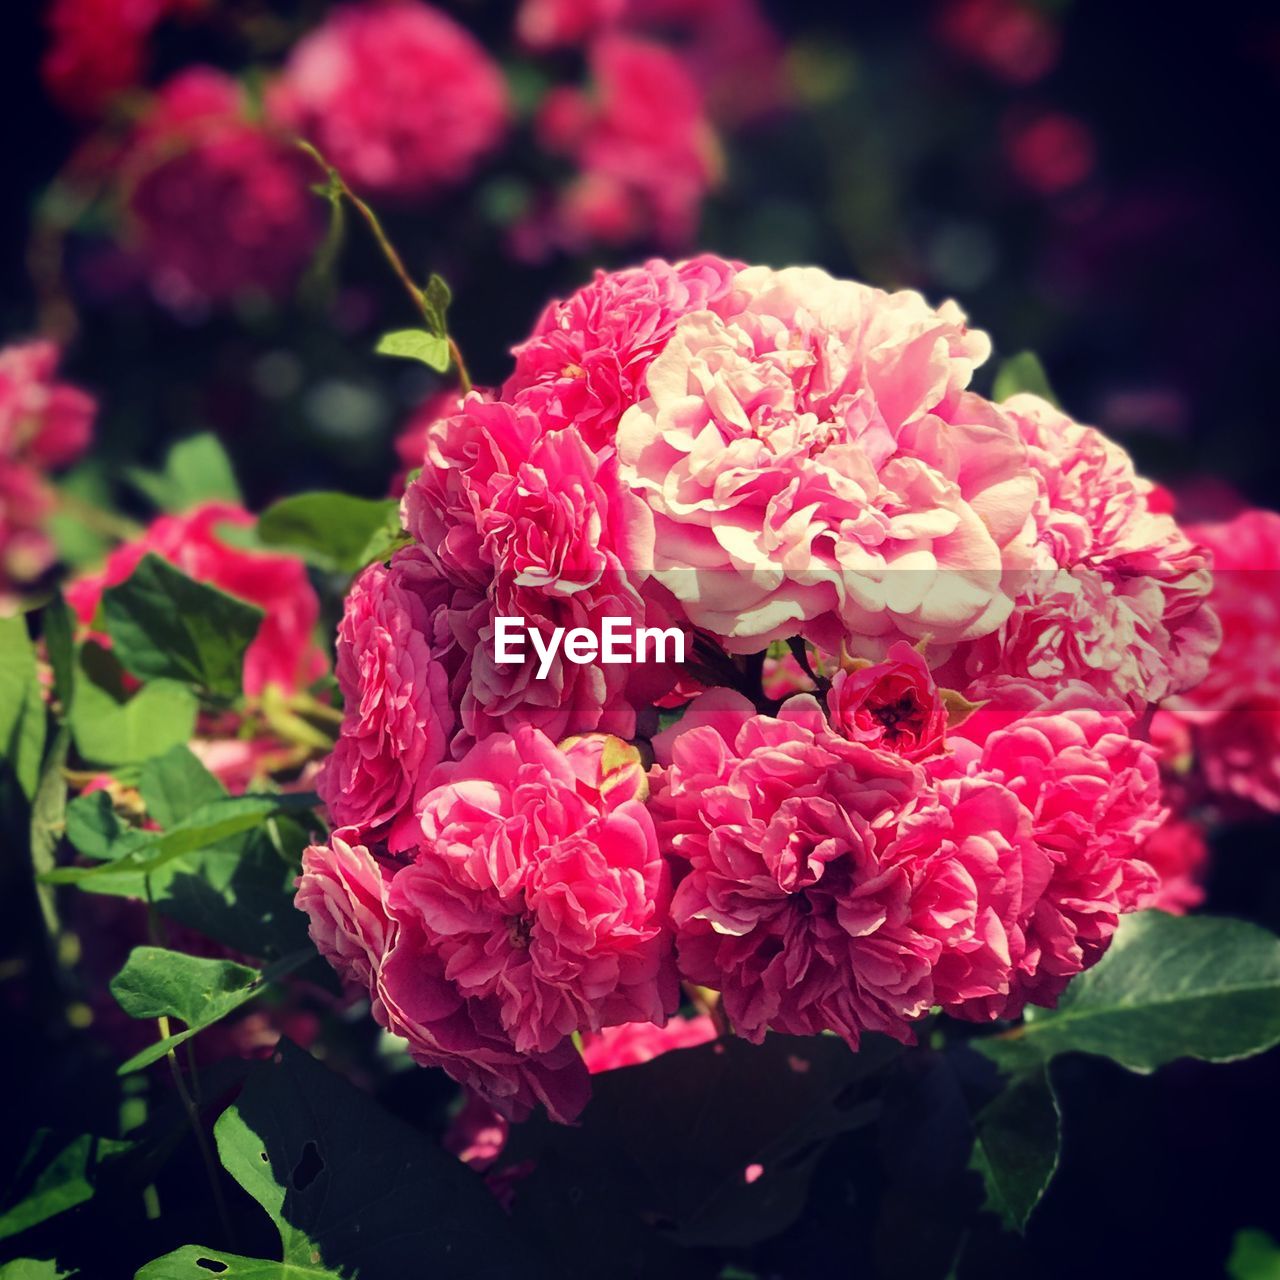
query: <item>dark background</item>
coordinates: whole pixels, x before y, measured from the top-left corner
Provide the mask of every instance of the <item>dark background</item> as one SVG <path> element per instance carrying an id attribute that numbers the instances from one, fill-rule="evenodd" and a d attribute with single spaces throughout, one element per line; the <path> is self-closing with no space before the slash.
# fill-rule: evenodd
<path id="1" fill-rule="evenodd" d="M 1226 511 L 1232 499 L 1204 481 L 1216 476 L 1254 505 L 1276 506 L 1280 483 L 1276 398 L 1279 277 L 1274 187 L 1280 100 L 1280 7 L 1227 1 L 1206 7 L 1081 0 L 1049 6 L 1063 37 L 1058 66 L 1035 86 L 1012 87 L 949 50 L 936 36 L 936 6 L 915 3 L 773 4 L 774 22 L 823 74 L 796 111 L 728 139 L 729 180 L 708 205 L 700 247 L 779 265 L 804 260 L 884 286 L 912 285 L 935 300 L 954 294 L 1003 355 L 1034 347 L 1067 409 L 1124 440 L 1151 476 L 1173 486 L 1192 516 Z M 259 313 L 178 322 L 138 294 L 94 299 L 94 237 L 71 245 L 70 272 L 84 327 L 67 354 L 67 371 L 102 399 L 97 479 L 112 487 L 121 460 L 157 461 L 168 441 L 198 429 L 216 429 L 234 458 L 250 505 L 315 486 L 386 492 L 393 434 L 430 382 L 368 353 L 379 330 L 411 320 L 383 266 L 356 232 L 341 260 L 342 289 L 334 310 L 301 303 Z M 1141 1079 L 1096 1060 L 1073 1059 L 1054 1069 L 1064 1107 L 1064 1163 L 1023 1244 L 983 1225 L 960 1275 L 1219 1276 L 1235 1230 L 1259 1226 L 1280 1239 L 1280 1055 L 1218 1068 L 1186 1062 Z M 503 377 L 506 347 L 526 332 L 542 301 L 583 281 L 592 265 L 618 265 L 645 250 L 523 267 L 501 254 L 498 229 L 477 218 L 465 194 L 433 210 L 387 218 L 415 271 L 440 270 L 455 287 L 454 327 L 478 382 Z M 43 41 L 35 0 L 21 0 L 5 9 L 2 85 L 7 96 L 0 235 L 0 330 L 8 341 L 36 326 L 23 250 L 36 198 L 67 158 L 77 133 L 40 92 L 36 68 Z M 823 1164 L 807 1218 L 766 1252 L 787 1277 L 873 1274 L 869 1243 L 857 1239 L 838 1147 Z M 1094 135 L 1095 172 L 1072 190 L 1049 197 L 1028 190 L 1008 171 L 1002 139 L 1011 118 L 1046 108 L 1072 112 Z M 1280 929 L 1280 860 L 1274 823 L 1219 832 L 1207 907 Z M 67 1102 L 68 1047 L 31 1041 L 10 1098 L 33 1117 L 91 1103 L 91 1091 Z M 236 66 L 233 43 L 198 31 L 176 33 L 158 50 L 157 71 L 198 58 Z M 506 6 L 452 6 L 473 29 L 497 37 L 510 26 Z"/>

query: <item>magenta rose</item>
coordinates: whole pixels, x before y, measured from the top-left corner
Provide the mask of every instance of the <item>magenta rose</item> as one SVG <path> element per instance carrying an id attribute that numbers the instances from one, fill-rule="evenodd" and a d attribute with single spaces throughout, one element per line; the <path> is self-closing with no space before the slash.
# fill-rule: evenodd
<path id="1" fill-rule="evenodd" d="M 851 671 L 841 670 L 835 675 L 827 700 L 832 727 L 845 738 L 897 753 L 912 762 L 924 759 L 943 750 L 948 714 L 928 666 L 919 651 L 903 641 L 893 645 L 884 661 Z"/>

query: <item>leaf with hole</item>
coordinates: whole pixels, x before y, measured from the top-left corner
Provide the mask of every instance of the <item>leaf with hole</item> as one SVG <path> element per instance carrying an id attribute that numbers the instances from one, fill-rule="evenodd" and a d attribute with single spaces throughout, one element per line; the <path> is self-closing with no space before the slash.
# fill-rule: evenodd
<path id="1" fill-rule="evenodd" d="M 515 1233 L 497 1202 L 477 1176 L 425 1136 L 387 1114 L 371 1099 L 285 1040 L 273 1059 L 256 1067 L 239 1099 L 219 1119 L 214 1127 L 219 1155 L 226 1170 L 267 1212 L 280 1234 L 281 1261 L 248 1259 L 192 1245 L 142 1268 L 137 1280 L 208 1280 L 210 1271 L 242 1280 L 295 1280 L 340 1276 L 372 1280 L 403 1280 L 411 1276 L 455 1277 L 459 1280 L 534 1280 L 546 1274 L 536 1254 Z M 227 1271 L 198 1270 L 200 1259 L 223 1263 Z"/>

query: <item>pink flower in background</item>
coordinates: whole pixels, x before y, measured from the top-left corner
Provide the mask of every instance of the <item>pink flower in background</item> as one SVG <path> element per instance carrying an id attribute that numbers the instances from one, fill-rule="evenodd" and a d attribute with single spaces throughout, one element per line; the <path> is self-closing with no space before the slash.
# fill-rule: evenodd
<path id="1" fill-rule="evenodd" d="M 219 537 L 219 526 L 252 527 L 256 518 L 242 508 L 222 501 L 203 504 L 182 515 L 166 515 L 154 520 L 142 536 L 113 550 L 100 572 L 82 575 L 67 585 L 65 595 L 83 626 L 91 627 L 104 590 L 127 580 L 146 554 L 156 554 L 193 578 L 261 607 L 266 615 L 245 656 L 243 689 L 248 696 L 260 695 L 268 685 L 277 685 L 286 693 L 295 693 L 323 675 L 329 665 L 314 636 L 320 605 L 301 560 L 289 555 L 239 549 Z"/>
<path id="2" fill-rule="evenodd" d="M 892 752 L 917 762 L 943 750 L 948 714 L 927 664 L 919 651 L 903 641 L 893 645 L 884 661 L 852 671 L 842 670 L 835 675 L 827 700 L 833 730 L 849 739 Z"/>
<path id="3" fill-rule="evenodd" d="M 270 90 L 268 104 L 273 117 L 313 142 L 354 188 L 371 197 L 407 199 L 426 197 L 465 181 L 504 135 L 508 113 L 505 84 L 500 70 L 473 36 L 438 9 L 411 0 L 354 4 L 336 7 L 325 22 L 295 45 L 280 79 Z"/>
<path id="4" fill-rule="evenodd" d="M 439 420 L 457 412 L 460 406 L 460 396 L 457 388 L 447 387 L 430 396 L 414 410 L 409 419 L 394 439 L 394 448 L 401 467 L 392 480 L 391 496 L 401 497 L 412 473 L 423 466 L 429 430 Z"/>
<path id="5" fill-rule="evenodd" d="M 1019 921 L 1026 940 L 1020 954 L 1013 954 L 1014 974 L 1007 1002 L 983 1004 L 972 1016 L 1014 1016 L 1027 1001 L 1051 1005 L 1074 975 L 1096 962 L 1110 942 L 1121 915 L 1147 904 L 1159 881 L 1142 856 L 1143 847 L 1164 821 L 1156 747 L 1132 737 L 1127 709 L 1077 681 L 1059 688 L 1012 680 L 1002 686 L 990 705 L 954 730 L 953 755 L 931 766 L 938 775 L 979 777 L 997 781 L 1014 794 L 1031 815 L 1033 839 L 1051 862 L 1051 872 L 1041 892 L 1024 896 Z"/>
<path id="6" fill-rule="evenodd" d="M 449 684 L 463 662 L 450 630 L 449 613 L 456 594 L 417 547 L 399 551 L 389 565 L 372 564 L 352 584 L 338 631 L 336 673 L 345 708 L 340 734 L 316 787 L 337 825 L 357 827 L 364 838 L 385 840 L 393 852 L 413 847 L 420 834 L 414 805 L 429 784 L 429 770 L 446 758 L 457 720 Z"/>
<path id="7" fill-rule="evenodd" d="M 691 1017 L 674 1017 L 664 1026 L 639 1022 L 624 1024 L 584 1035 L 582 1050 L 583 1058 L 591 1074 L 642 1064 L 673 1050 L 694 1048 L 716 1039 L 717 1033 L 713 1020 L 707 1014 Z"/>
<path id="8" fill-rule="evenodd" d="M 241 88 L 232 78 L 212 68 L 194 67 L 179 73 L 162 86 L 137 122 L 123 162 L 122 176 L 136 247 L 157 299 L 176 311 L 189 311 L 257 291 L 276 298 L 291 288 L 311 259 L 323 226 L 323 207 L 309 188 L 316 177 L 309 161 L 285 140 L 251 117 Z"/>
<path id="9" fill-rule="evenodd" d="M 939 35 L 957 51 L 1001 79 L 1017 85 L 1029 85 L 1047 75 L 1057 63 L 1061 45 L 1061 36 L 1048 15 L 1030 0 L 947 0 L 942 9 L 938 24 Z"/>
<path id="10" fill-rule="evenodd" d="M 698 84 L 669 48 L 630 36 L 610 34 L 599 39 L 588 51 L 592 91 L 557 87 L 544 98 L 536 123 L 539 143 L 551 152 L 568 156 L 580 173 L 560 195 L 551 235 L 560 247 L 575 249 L 592 242 L 619 244 L 649 236 L 669 245 L 687 244 L 696 229 L 702 200 L 719 175 L 719 148 L 707 118 Z"/>
<path id="11" fill-rule="evenodd" d="M 46 478 L 47 471 L 71 464 L 89 445 L 97 405 L 89 395 L 55 378 L 60 353 L 54 343 L 40 340 L 0 348 L 0 601 L 19 584 L 32 581 L 53 563 L 55 551 L 43 527 L 54 499 Z"/>
<path id="12" fill-rule="evenodd" d="M 610 810 L 623 803 L 634 801 L 645 802 L 649 793 L 647 773 L 639 748 L 615 736 L 598 733 L 571 736 L 557 745 L 568 760 L 577 778 L 580 791 L 599 808 Z"/>
<path id="13" fill-rule="evenodd" d="M 1207 867 L 1209 852 L 1203 829 L 1195 821 L 1173 814 L 1147 840 L 1141 851 L 1142 860 L 1152 867 L 1160 882 L 1148 906 L 1174 914 L 1183 914 L 1202 903 L 1206 894 L 1202 882 Z"/>
<path id="14" fill-rule="evenodd" d="M 147 43 L 153 28 L 171 12 L 184 12 L 193 7 L 188 0 L 50 0 L 44 16 L 51 42 L 40 67 L 43 81 L 50 95 L 67 111 L 78 116 L 95 116 L 104 112 L 119 94 L 140 84 L 147 59 Z"/>
<path id="15" fill-rule="evenodd" d="M 628 9 L 630 0 L 521 0 L 517 13 L 516 30 L 521 42 L 531 49 L 542 51 L 583 44 L 587 38 L 617 23 Z"/>
<path id="16" fill-rule="evenodd" d="M 585 794 L 567 757 L 535 729 L 521 729 L 513 736 L 487 738 L 456 764 L 442 766 L 434 775 L 437 785 L 420 804 L 422 836 L 409 865 L 396 873 L 388 899 L 401 922 L 411 918 L 461 997 L 492 1001 L 502 1026 L 520 1053 L 549 1053 L 574 1033 L 630 1021 L 663 1022 L 678 998 L 664 923 L 669 880 L 647 809 L 635 800 L 606 806 Z"/>
<path id="17" fill-rule="evenodd" d="M 1011 611 L 1005 575 L 1028 564 L 1035 486 L 1021 439 L 964 390 L 974 368 L 990 352 L 986 335 L 968 329 L 954 303 L 935 310 L 915 293 L 889 294 L 810 269 L 747 268 L 710 309 L 685 316 L 646 372 L 646 397 L 626 413 L 617 432 L 623 479 L 647 499 L 656 520 L 656 577 L 679 600 L 692 623 L 713 633 L 730 652 L 748 652 L 798 632 L 827 651 L 882 646 L 904 636 L 952 642 L 994 631 Z"/>
<path id="18" fill-rule="evenodd" d="M 1025 444 L 1040 490 L 1036 511 L 1037 549 L 1032 570 L 1013 585 L 1018 597 L 1011 615 L 997 631 L 961 649 L 956 684 L 971 680 L 970 697 L 986 697 L 989 683 L 1026 675 L 1055 687 L 1072 680 L 1086 681 L 1105 695 L 1127 699 L 1135 709 L 1199 682 L 1219 639 L 1219 626 L 1207 600 L 1211 580 L 1206 556 L 1168 514 L 1152 509 L 1147 499 L 1152 486 L 1137 475 L 1128 454 L 1093 428 L 1076 423 L 1039 397 L 1023 394 L 1011 398 L 992 412 L 1008 415 Z"/>
<path id="19" fill-rule="evenodd" d="M 594 450 L 612 445 L 621 415 L 645 394 L 647 370 L 683 315 L 709 306 L 727 293 L 738 266 L 710 254 L 673 265 L 656 259 L 642 266 L 612 273 L 597 272 L 593 281 L 565 300 L 552 302 L 541 314 L 529 338 L 514 349 L 516 367 L 502 389 L 503 399 L 519 398 L 535 411 L 543 430 L 557 430 L 572 424 Z"/>
<path id="20" fill-rule="evenodd" d="M 1012 120 L 1005 132 L 1005 148 L 1010 167 L 1017 178 L 1032 191 L 1045 196 L 1053 196 L 1079 185 L 1093 173 L 1096 162 L 1096 147 L 1092 133 L 1081 120 L 1062 112 L 1046 112 L 1028 119 Z"/>

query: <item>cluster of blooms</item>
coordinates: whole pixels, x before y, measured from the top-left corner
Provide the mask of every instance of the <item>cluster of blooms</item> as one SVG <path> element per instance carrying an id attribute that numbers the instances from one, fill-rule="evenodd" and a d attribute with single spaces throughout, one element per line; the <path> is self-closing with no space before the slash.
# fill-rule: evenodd
<path id="1" fill-rule="evenodd" d="M 542 315 L 502 388 L 472 395 L 423 431 L 423 459 L 401 505 L 414 544 L 358 577 L 337 640 L 345 724 L 319 785 L 338 830 L 306 853 L 297 896 L 321 952 L 370 994 L 374 1014 L 423 1064 L 440 1066 L 510 1117 L 540 1102 L 563 1120 L 584 1105 L 590 1070 L 575 1042 L 633 1022 L 661 1027 L 679 1006 L 679 980 L 713 991 L 737 1034 L 838 1032 L 854 1047 L 868 1030 L 907 1040 L 931 1007 L 970 1020 L 1016 1017 L 1027 1002 L 1049 1003 L 1105 950 L 1121 915 L 1155 899 L 1161 881 L 1143 851 L 1164 824 L 1158 750 L 1137 731 L 1149 703 L 1198 682 L 1217 639 L 1204 557 L 1108 440 L 1030 395 L 996 405 L 966 388 L 990 344 L 955 308 L 834 279 L 817 269 L 754 269 L 707 256 L 604 275 Z M 682 629 L 693 648 L 684 666 L 552 663 L 545 677 L 494 656 L 493 619 L 509 614 L 544 634 L 621 615 Z M 770 646 L 787 641 L 795 666 L 773 660 L 767 693 L 758 678 Z M 811 691 L 784 696 L 797 669 Z"/>
<path id="2" fill-rule="evenodd" d="M 44 527 L 54 501 L 45 476 L 49 470 L 70 464 L 83 453 L 90 440 L 96 407 L 89 395 L 55 379 L 59 351 L 48 341 L 33 341 L 0 349 L 0 608 L 9 604 L 18 588 L 36 578 L 52 564 L 55 552 Z"/>
<path id="3" fill-rule="evenodd" d="M 515 117 L 501 68 L 457 21 L 419 0 L 357 0 L 335 6 L 320 25 L 299 40 L 254 105 L 232 76 L 210 67 L 187 67 L 134 105 L 127 134 L 109 162 L 130 222 L 128 242 L 157 299 L 180 313 L 256 291 L 279 296 L 296 281 L 318 242 L 322 210 L 310 188 L 318 173 L 289 141 L 301 135 L 317 146 L 358 193 L 400 204 L 428 201 L 466 184 L 507 137 Z M 720 154 L 709 112 L 734 125 L 783 101 L 780 49 L 755 0 L 620 0 L 583 4 L 527 0 L 517 18 L 517 39 L 535 53 L 580 43 L 587 71 L 585 84 L 550 86 L 533 114 L 533 140 L 538 149 L 566 160 L 564 180 L 526 190 L 525 208 L 508 229 L 512 250 L 524 256 L 646 239 L 678 248 L 693 236 L 703 199 L 720 172 Z M 82 113 L 94 114 L 142 77 L 146 35 L 169 12 L 198 13 L 200 0 L 53 0 L 48 14 L 53 39 L 44 70 L 51 93 Z"/>

